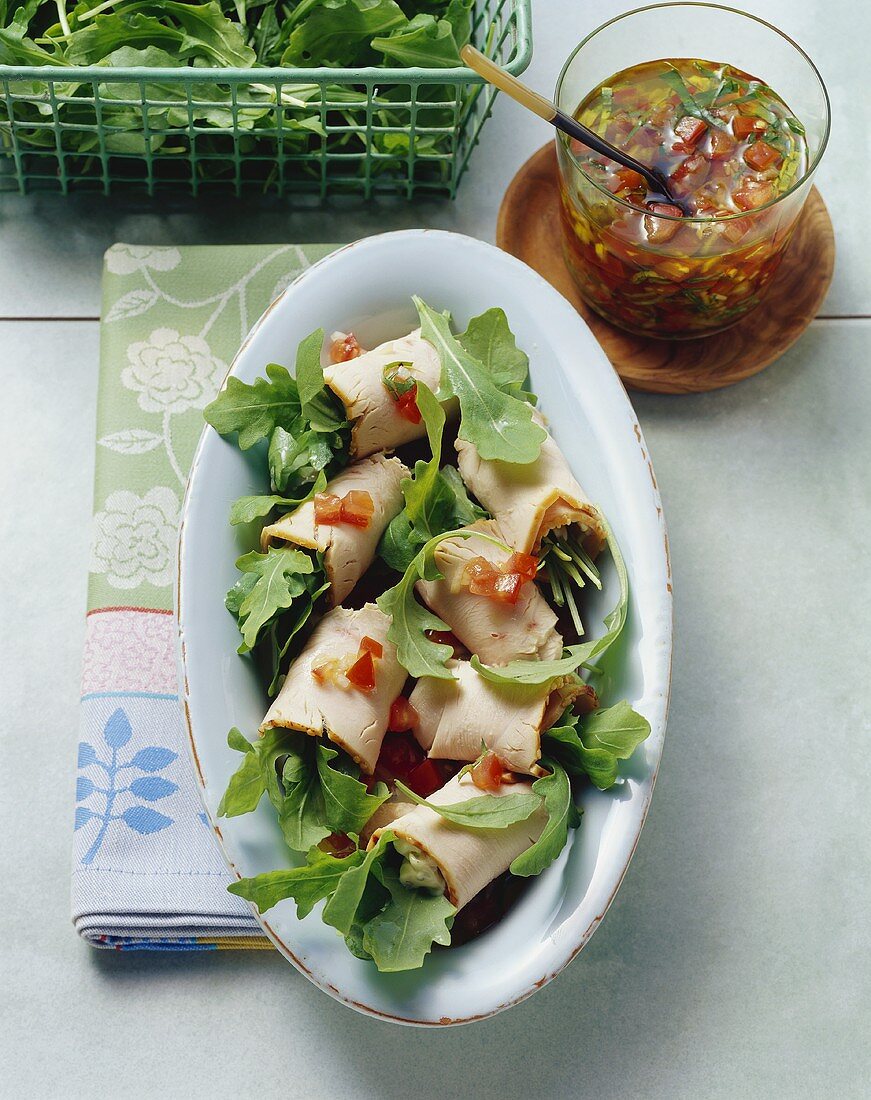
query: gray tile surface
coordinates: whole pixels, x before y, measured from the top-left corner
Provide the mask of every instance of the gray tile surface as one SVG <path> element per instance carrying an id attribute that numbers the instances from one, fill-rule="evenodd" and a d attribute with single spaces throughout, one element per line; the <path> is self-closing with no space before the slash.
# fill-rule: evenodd
<path id="1" fill-rule="evenodd" d="M 726 391 L 690 398 L 634 397 L 654 457 L 670 530 L 677 602 L 674 689 L 665 756 L 651 814 L 629 873 L 606 920 L 572 968 L 529 1002 L 480 1025 L 447 1032 L 413 1032 L 364 1019 L 333 1003 L 272 953 L 142 956 L 95 953 L 76 938 L 69 922 L 68 891 L 75 737 L 90 517 L 98 333 L 94 322 L 0 322 L 0 383 L 5 413 L 0 434 L 0 574 L 3 578 L 5 643 L 0 671 L 0 841 L 4 902 L 0 923 L 0 1095 L 25 1098 L 132 1097 L 437 1098 L 616 1097 L 861 1097 L 869 1081 L 869 785 L 868 611 L 871 606 L 871 432 L 870 321 L 818 321 L 780 362 L 756 378 Z M 412 224 L 444 225 L 492 240 L 498 199 L 512 172 L 544 138 L 511 104 L 500 103 L 456 205 L 295 214 L 277 206 L 159 207 L 101 200 L 0 197 L 0 317 L 88 317 L 98 312 L 99 254 L 113 241 L 335 240 Z M 869 163 L 866 126 L 861 126 L 868 6 L 816 0 L 744 2 L 808 45 L 832 91 L 837 124 L 819 183 L 835 220 L 840 258 L 826 314 L 870 313 L 864 208 L 855 198 L 856 172 Z M 550 88 L 569 43 L 624 4 L 536 0 L 535 83 Z"/>

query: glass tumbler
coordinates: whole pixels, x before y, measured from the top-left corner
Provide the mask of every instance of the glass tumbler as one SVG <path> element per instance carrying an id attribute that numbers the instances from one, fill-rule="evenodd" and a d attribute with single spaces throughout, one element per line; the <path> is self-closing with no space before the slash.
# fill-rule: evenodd
<path id="1" fill-rule="evenodd" d="M 691 58 L 730 65 L 761 79 L 781 97 L 804 126 L 808 169 L 791 187 L 760 208 L 741 213 L 677 219 L 643 210 L 616 196 L 589 175 L 576 153 L 583 151 L 563 133 L 557 135 L 564 256 L 572 276 L 586 302 L 607 320 L 630 332 L 667 339 L 702 337 L 736 323 L 760 303 L 781 261 L 812 184 L 813 177 L 829 138 L 830 114 L 827 91 L 811 59 L 784 34 L 763 20 L 729 8 L 703 3 L 665 3 L 635 10 L 609 21 L 586 37 L 568 58 L 557 84 L 556 103 L 572 116 L 587 96 L 615 74 L 645 62 L 669 58 Z M 644 233 L 643 218 L 681 222 L 677 232 Z"/>

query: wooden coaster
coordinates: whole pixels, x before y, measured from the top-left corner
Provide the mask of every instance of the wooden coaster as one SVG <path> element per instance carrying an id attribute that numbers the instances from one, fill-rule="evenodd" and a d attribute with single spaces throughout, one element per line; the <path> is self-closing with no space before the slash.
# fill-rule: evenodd
<path id="1" fill-rule="evenodd" d="M 607 323 L 583 301 L 563 261 L 556 151 L 552 142 L 531 157 L 512 180 L 500 206 L 497 229 L 497 244 L 535 269 L 569 301 L 586 321 L 626 386 L 650 392 L 678 394 L 707 391 L 733 384 L 762 370 L 792 346 L 816 314 L 830 284 L 834 262 L 834 235 L 828 212 L 815 186 L 811 191 L 788 249 L 761 306 L 741 321 L 719 334 L 684 341 L 652 339 L 627 333 Z"/>

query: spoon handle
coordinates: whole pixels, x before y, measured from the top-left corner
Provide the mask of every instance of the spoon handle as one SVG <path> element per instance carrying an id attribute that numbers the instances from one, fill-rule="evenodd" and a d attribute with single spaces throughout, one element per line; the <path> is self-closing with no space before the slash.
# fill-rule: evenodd
<path id="1" fill-rule="evenodd" d="M 639 173 L 656 193 L 661 193 L 673 202 L 663 178 L 654 170 L 605 141 L 592 131 L 558 108 L 554 103 L 525 85 L 471 45 L 465 45 L 460 52 L 461 60 L 476 72 L 516 101 L 569 136 L 575 138 L 587 147 Z"/>

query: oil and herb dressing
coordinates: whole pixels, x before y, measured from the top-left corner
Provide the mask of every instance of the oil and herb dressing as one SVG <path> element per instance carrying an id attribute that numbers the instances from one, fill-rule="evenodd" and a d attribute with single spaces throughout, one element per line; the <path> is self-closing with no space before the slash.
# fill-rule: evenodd
<path id="1" fill-rule="evenodd" d="M 803 126 L 776 92 L 764 82 L 729 65 L 693 59 L 670 59 L 644 63 L 622 71 L 594 89 L 574 112 L 579 122 L 663 174 L 684 211 L 649 192 L 642 177 L 575 142 L 571 145 L 578 188 L 563 188 L 563 213 L 568 264 L 588 301 L 608 318 L 630 329 L 665 336 L 691 336 L 727 326 L 758 303 L 779 263 L 801 203 L 774 203 L 793 189 L 807 172 L 808 154 Z"/>

